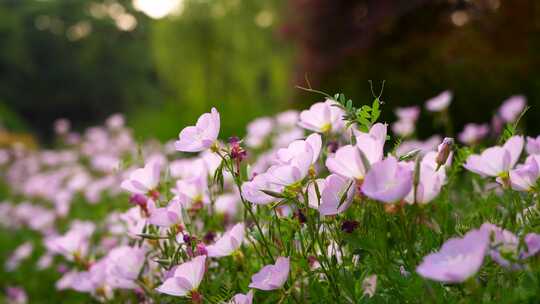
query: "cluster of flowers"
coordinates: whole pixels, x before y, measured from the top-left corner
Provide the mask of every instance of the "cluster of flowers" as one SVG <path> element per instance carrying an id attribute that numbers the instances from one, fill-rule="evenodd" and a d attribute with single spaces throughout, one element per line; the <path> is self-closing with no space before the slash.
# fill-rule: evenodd
<path id="1" fill-rule="evenodd" d="M 221 114 L 214 108 L 200 117 L 195 125 L 184 128 L 177 139 L 162 146 L 154 141 L 138 147 L 120 115 L 111 116 L 104 127 L 90 128 L 82 135 L 70 131 L 69 121 L 59 120 L 55 126 L 62 149 L 33 151 L 18 147 L 0 152 L 5 181 L 16 201 L 0 203 L 0 224 L 9 229 L 29 229 L 41 234 L 41 244 L 26 242 L 15 250 L 5 265 L 6 271 L 13 271 L 30 256 L 35 244 L 46 249 L 37 263 L 39 270 L 55 267 L 62 275 L 55 285 L 58 290 L 70 289 L 90 294 L 101 302 L 135 297 L 140 303 L 159 303 L 170 297 L 185 297 L 196 303 L 208 301 L 248 304 L 260 297 L 261 301 L 310 301 L 317 293 L 349 302 L 376 295 L 378 273 L 361 272 L 361 289 L 340 288 L 341 280 L 350 278 L 342 273 L 365 267 L 362 256 L 347 243 L 348 235 L 371 233 L 367 224 L 370 216 L 384 222 L 402 220 L 407 227 L 421 225 L 437 231 L 437 223 L 426 218 L 427 205 L 439 197 L 450 177 L 463 168 L 493 182 L 488 185 L 495 192 L 537 192 L 540 175 L 540 137 L 526 140 L 527 159 L 518 165 L 526 139 L 512 134 L 502 145 L 490 147 L 477 154 L 472 152 L 486 136 L 500 134 L 502 125 L 516 123 L 527 104 L 522 96 L 514 96 L 504 103 L 495 116 L 492 126 L 469 124 L 458 137 L 459 141 L 472 147 L 459 150 L 465 159 L 452 162 L 456 149 L 453 139 L 435 136 L 425 141 L 414 140 L 415 126 L 420 114 L 418 106 L 396 109 L 398 120 L 391 127 L 392 132 L 403 139 L 399 146 L 389 147 L 388 125 L 375 122 L 367 125 L 368 133 L 357 128 L 362 121 L 348 121 L 344 105 L 331 99 L 316 103 L 303 112 L 287 111 L 272 117 L 259 118 L 249 124 L 244 140 L 234 137 L 225 142 L 219 140 Z M 462 283 L 477 273 L 487 255 L 501 266 L 514 270 L 526 269 L 528 260 L 540 251 L 540 235 L 530 231 L 523 238 L 486 221 L 481 227 L 445 242 L 440 250 L 423 257 L 415 257 L 414 247 L 423 240 L 403 234 L 409 249 L 383 247 L 400 252 L 401 274 L 407 277 L 413 269 L 421 277 L 446 283 Z M 109 209 L 104 218 L 93 221 L 69 218 L 73 203 L 106 204 Z M 426 102 L 426 109 L 445 122 L 453 93 L 447 91 Z M 10 286 L 7 297 L 25 303 L 24 291 Z M 531 204 L 512 215 L 524 217 Z M 58 224 L 67 218 L 70 222 L 67 229 L 60 229 Z"/>

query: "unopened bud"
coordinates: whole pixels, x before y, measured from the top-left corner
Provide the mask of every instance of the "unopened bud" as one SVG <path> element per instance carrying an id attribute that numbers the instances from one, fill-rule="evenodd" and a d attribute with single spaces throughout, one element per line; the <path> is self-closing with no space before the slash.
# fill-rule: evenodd
<path id="1" fill-rule="evenodd" d="M 198 243 L 196 247 L 197 256 L 198 255 L 207 255 L 208 253 L 206 248 L 204 244 L 202 243 Z"/>
<path id="2" fill-rule="evenodd" d="M 446 137 L 443 141 L 438 147 L 438 152 L 436 157 L 436 161 L 438 168 L 439 168 L 446 163 L 451 152 L 454 143 L 454 139 L 453 138 Z"/>
<path id="3" fill-rule="evenodd" d="M 141 206 L 142 205 L 146 205 L 147 199 L 144 195 L 140 194 L 133 194 L 129 199 L 130 203 Z"/>

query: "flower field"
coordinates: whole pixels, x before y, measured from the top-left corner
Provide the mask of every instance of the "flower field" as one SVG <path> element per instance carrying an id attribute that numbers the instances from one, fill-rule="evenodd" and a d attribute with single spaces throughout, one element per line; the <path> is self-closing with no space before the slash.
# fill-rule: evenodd
<path id="1" fill-rule="evenodd" d="M 193 120 L 193 126 L 179 126 L 179 137 L 163 144 L 157 141 L 137 142 L 120 114 L 113 115 L 102 125 L 77 133 L 64 118 L 55 122 L 55 148 L 29 148 L 18 143 L 0 151 L 0 259 L 0 285 L 5 303 L 344 303 L 537 303 L 540 296 L 540 198 L 540 137 L 527 136 L 520 122 L 528 109 L 525 97 L 516 94 L 495 108 L 492 122 L 468 124 L 454 137 L 449 112 L 454 95 L 447 90 L 427 101 L 424 108 L 415 106 L 392 109 L 378 97 L 368 104 L 358 106 L 341 94 L 329 95 L 300 112 L 292 110 L 252 121 L 238 137 L 221 138 L 220 125 L 227 120 L 215 107 Z M 430 118 L 445 134 L 418 139 L 416 130 L 420 114 Z M 389 124 L 379 120 L 381 111 L 394 111 L 397 120 Z"/>

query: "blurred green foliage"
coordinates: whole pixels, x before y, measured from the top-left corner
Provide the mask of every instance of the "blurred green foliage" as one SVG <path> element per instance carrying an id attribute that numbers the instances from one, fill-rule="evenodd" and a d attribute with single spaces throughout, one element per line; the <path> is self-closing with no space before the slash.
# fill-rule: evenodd
<path id="1" fill-rule="evenodd" d="M 167 96 L 165 102 L 159 106 L 153 104 L 139 112 L 134 119 L 134 125 L 140 134 L 146 137 L 158 136 L 165 139 L 175 137 L 182 127 L 187 124 L 193 124 L 194 120 L 200 113 L 207 112 L 213 106 L 217 106 L 222 116 L 222 127 L 226 136 L 241 133 L 247 122 L 255 117 L 272 113 L 284 108 L 293 86 L 289 80 L 291 52 L 276 35 L 272 25 L 278 23 L 279 1 L 252 1 L 219 0 L 217 1 L 185 1 L 185 7 L 181 17 L 161 20 L 153 23 L 151 41 L 158 76 L 166 88 Z M 147 128 L 141 126 L 153 126 Z"/>
<path id="2" fill-rule="evenodd" d="M 28 123 L 40 135 L 48 134 L 54 119 L 61 117 L 69 117 L 78 128 L 92 124 L 113 112 L 125 110 L 151 98 L 158 98 L 159 94 L 150 54 L 145 44 L 147 28 L 143 18 L 139 18 L 137 30 L 132 32 L 120 31 L 111 17 L 105 16 L 98 18 L 91 15 L 90 6 L 94 1 L 81 0 L 59 1 L 15 1 L 8 0 L 0 2 L 0 99 Z M 124 14 L 130 11 L 130 1 L 124 1 L 110 14 Z M 1 122 L 12 118 L 8 116 L 2 115 Z"/>
<path id="3" fill-rule="evenodd" d="M 62 117 L 69 117 L 77 129 L 101 122 L 108 115 L 115 112 L 124 112 L 139 137 L 173 139 L 185 124 L 192 123 L 197 116 L 214 106 L 218 107 L 224 118 L 222 127 L 225 135 L 243 133 L 246 122 L 256 116 L 283 109 L 293 87 L 289 80 L 291 51 L 276 34 L 275 25 L 279 23 L 280 1 L 243 1 L 227 0 L 205 1 L 184 1 L 181 15 L 158 20 L 153 20 L 134 9 L 131 0 L 10 1 L 0 2 L 0 98 L 12 111 L 0 111 L 0 122 L 6 123 L 18 116 L 43 137 L 51 134 L 53 120 Z M 117 18 L 123 14 L 136 17 L 136 27 L 129 31 L 120 30 Z M 21 124 L 9 124 L 18 131 Z"/>

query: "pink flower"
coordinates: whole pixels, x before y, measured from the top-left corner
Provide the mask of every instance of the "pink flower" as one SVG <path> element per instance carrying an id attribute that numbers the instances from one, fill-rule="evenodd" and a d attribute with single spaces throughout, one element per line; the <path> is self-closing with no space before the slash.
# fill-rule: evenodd
<path id="1" fill-rule="evenodd" d="M 54 129 L 56 134 L 59 135 L 63 135 L 67 134 L 70 130 L 71 126 L 71 124 L 69 120 L 64 118 L 59 118 L 61 119 L 57 119 L 54 123 Z"/>
<path id="2" fill-rule="evenodd" d="M 538 154 L 540 154 L 540 136 L 535 137 L 537 138 L 531 137 L 527 137 L 527 139 L 526 150 L 529 155 Z"/>
<path id="3" fill-rule="evenodd" d="M 319 189 L 321 195 L 320 202 L 318 209 L 321 214 L 326 216 L 331 215 L 335 215 L 344 212 L 352 203 L 356 187 L 353 180 L 349 180 L 335 174 L 332 174 L 325 179 L 323 184 Z"/>
<path id="4" fill-rule="evenodd" d="M 374 296 L 376 290 L 377 284 L 377 275 L 370 275 L 365 278 L 362 283 L 363 294 L 371 298 L 372 297 Z"/>
<path id="5" fill-rule="evenodd" d="M 476 273 L 482 265 L 485 255 L 488 249 L 489 240 L 489 236 L 485 231 L 479 230 L 471 230 L 462 238 L 452 238 L 446 241 L 439 251 L 425 256 L 422 262 L 416 269 L 417 273 L 423 277 L 442 282 L 449 283 L 459 283 L 465 281 Z"/>
<path id="6" fill-rule="evenodd" d="M 116 288 L 131 289 L 137 287 L 135 282 L 139 275 L 140 271 L 144 264 L 146 258 L 144 249 L 135 247 L 123 246 L 112 249 L 106 257 L 106 268 L 107 280 L 110 286 Z"/>
<path id="7" fill-rule="evenodd" d="M 211 108 L 211 113 L 206 113 L 200 116 L 195 126 L 190 126 L 183 129 L 179 135 L 179 140 L 175 142 L 175 146 L 176 150 L 184 152 L 198 152 L 209 149 L 210 147 L 216 143 L 220 129 L 220 114 L 215 108 Z"/>
<path id="8" fill-rule="evenodd" d="M 298 140 L 294 141 L 286 148 L 279 149 L 276 153 L 276 159 L 278 164 L 283 165 L 290 165 L 298 168 L 303 176 L 306 176 L 311 165 L 315 163 L 319 156 L 322 144 L 321 138 L 319 134 L 313 134 L 304 140 Z"/>
<path id="9" fill-rule="evenodd" d="M 415 129 L 415 125 L 417 120 L 420 113 L 420 108 L 417 106 L 410 106 L 412 107 L 398 108 L 394 111 L 398 119 L 392 126 L 392 131 L 398 135 L 405 137 L 410 135 L 414 133 Z"/>
<path id="10" fill-rule="evenodd" d="M 524 141 L 522 136 L 513 136 L 502 146 L 497 146 L 486 149 L 479 155 L 476 154 L 469 156 L 464 166 L 468 170 L 481 175 L 496 177 L 507 174 L 516 164 L 523 148 Z"/>
<path id="11" fill-rule="evenodd" d="M 148 195 L 152 191 L 156 189 L 159 183 L 161 168 L 160 162 L 156 161 L 149 161 L 144 167 L 135 170 L 130 174 L 128 179 L 124 180 L 121 185 L 121 188 L 134 194 L 139 194 Z"/>
<path id="12" fill-rule="evenodd" d="M 181 203 L 184 208 L 189 208 L 195 205 L 205 204 L 209 203 L 208 185 L 206 176 L 200 176 L 192 178 L 179 180 L 177 180 L 175 189 L 170 190 L 175 194 L 175 198 Z"/>
<path id="13" fill-rule="evenodd" d="M 8 304 L 24 304 L 28 303 L 28 297 L 24 289 L 20 287 L 6 287 L 6 300 Z"/>
<path id="14" fill-rule="evenodd" d="M 492 259 L 500 265 L 506 268 L 521 269 L 520 265 L 508 259 L 512 256 L 512 260 L 517 260 L 519 257 L 518 248 L 519 244 L 519 240 L 515 234 L 490 223 L 484 223 L 480 229 L 486 233 L 491 241 L 490 246 L 489 253 Z"/>
<path id="15" fill-rule="evenodd" d="M 381 160 L 383 156 L 384 143 L 386 139 L 387 129 L 387 125 L 379 123 L 377 123 L 370 129 L 369 133 L 359 132 L 355 132 L 357 142 L 356 146 L 348 145 L 339 148 L 334 155 L 327 158 L 326 165 L 330 172 L 350 179 L 361 180 L 364 178 L 368 168 L 365 168 L 364 160 L 370 165 Z M 366 159 L 362 159 L 362 153 L 365 158 Z"/>
<path id="16" fill-rule="evenodd" d="M 7 271 L 12 271 L 16 269 L 22 261 L 23 261 L 28 258 L 29 258 L 32 253 L 34 247 L 33 247 L 32 243 L 28 242 L 26 242 L 16 248 L 15 250 L 7 260 L 5 266 Z"/>
<path id="17" fill-rule="evenodd" d="M 355 132 L 356 140 L 357 141 L 356 145 L 363 153 L 371 165 L 372 164 L 382 160 L 384 153 L 384 144 L 386 140 L 387 132 L 387 124 L 377 123 L 370 128 L 369 133 L 359 132 Z"/>
<path id="18" fill-rule="evenodd" d="M 257 204 L 268 204 L 277 200 L 276 198 L 269 195 L 260 190 L 268 190 L 276 192 L 281 192 L 282 188 L 270 182 L 265 174 L 261 174 L 254 177 L 252 181 L 244 182 L 242 185 L 241 190 L 242 194 L 246 200 L 252 203 Z"/>
<path id="19" fill-rule="evenodd" d="M 216 198 L 215 204 L 214 204 L 216 212 L 222 214 L 224 214 L 230 216 L 234 216 L 237 212 L 239 208 L 238 207 L 240 199 L 238 195 L 236 194 L 222 194 Z"/>
<path id="20" fill-rule="evenodd" d="M 366 176 L 361 188 L 363 193 L 370 198 L 387 203 L 394 203 L 399 201 L 405 197 L 410 192 L 412 185 L 413 172 L 405 165 L 398 162 L 393 156 L 390 156 L 385 159 L 373 165 L 371 169 Z"/>
<path id="21" fill-rule="evenodd" d="M 510 123 L 515 122 L 515 121 L 524 109 L 526 105 L 526 98 L 522 95 L 514 95 L 505 100 L 502 105 L 499 109 L 499 115 L 505 123 Z"/>
<path id="22" fill-rule="evenodd" d="M 106 271 L 107 265 L 107 258 L 103 258 L 91 265 L 88 271 L 78 272 L 71 271 L 65 274 L 56 285 L 57 289 L 61 290 L 70 288 L 79 292 L 94 293 L 99 289 L 104 293 L 106 298 L 112 298 L 112 288 L 108 283 Z"/>
<path id="23" fill-rule="evenodd" d="M 536 255 L 539 251 L 540 253 L 540 234 L 533 233 L 529 233 L 525 236 L 524 240 L 527 247 L 527 251 L 522 256 L 523 258 L 527 258 Z"/>
<path id="24" fill-rule="evenodd" d="M 514 169 L 509 172 L 509 176 L 511 188 L 517 191 L 532 191 L 536 187 L 537 181 L 540 176 L 540 172 L 538 164 L 533 157 L 528 157 L 524 165 L 518 165 L 516 169 Z"/>
<path id="25" fill-rule="evenodd" d="M 108 128 L 112 130 L 117 130 L 122 128 L 125 124 L 125 119 L 123 115 L 119 113 L 117 113 L 108 117 L 105 123 Z"/>
<path id="26" fill-rule="evenodd" d="M 275 147 L 285 147 L 295 140 L 298 140 L 304 138 L 305 134 L 304 129 L 302 129 L 298 127 L 294 127 L 294 128 L 286 130 L 286 131 L 278 133 L 273 139 L 272 142 Z"/>
<path id="27" fill-rule="evenodd" d="M 420 108 L 417 106 L 412 106 L 408 107 L 400 107 L 396 108 L 394 112 L 399 119 L 400 120 L 412 122 L 416 122 L 419 116 L 420 112 Z"/>
<path id="28" fill-rule="evenodd" d="M 308 206 L 314 209 L 318 209 L 320 205 L 320 198 L 324 189 L 326 185 L 326 183 L 325 179 L 319 178 L 314 181 L 315 182 L 310 182 L 307 186 L 307 190 Z"/>
<path id="29" fill-rule="evenodd" d="M 276 153 L 276 159 L 277 165 L 272 166 L 264 173 L 257 175 L 252 181 L 246 182 L 242 185 L 242 191 L 247 200 L 253 203 L 260 204 L 268 204 L 276 199 L 260 190 L 266 190 L 280 193 L 287 187 L 295 184 L 303 180 L 307 175 L 311 166 L 318 158 L 322 144 L 320 135 L 316 134 L 312 134 L 305 140 L 298 140 L 291 143 L 287 148 L 279 149 Z"/>
<path id="30" fill-rule="evenodd" d="M 424 204 L 428 203 L 438 196 L 440 192 L 442 187 L 446 181 L 446 175 L 443 170 L 436 170 L 436 164 L 431 163 L 430 159 L 425 157 L 422 161 L 420 165 L 420 172 L 418 184 L 416 188 L 416 198 L 414 195 L 414 188 L 412 188 L 408 195 L 405 197 L 405 201 L 411 204 L 415 203 Z M 415 163 L 411 161 L 410 166 L 411 170 L 414 170 Z"/>
<path id="31" fill-rule="evenodd" d="M 362 160 L 358 147 L 350 145 L 346 145 L 338 149 L 334 155 L 327 158 L 326 162 L 326 166 L 331 173 L 337 174 L 347 178 L 359 180 L 363 179 L 367 171 Z"/>
<path id="32" fill-rule="evenodd" d="M 82 222 L 73 224 L 70 230 L 63 235 L 59 236 L 52 236 L 45 239 L 44 243 L 46 248 L 53 253 L 62 255 L 67 259 L 71 261 L 85 257 L 88 252 L 90 238 L 94 230 L 94 225 L 90 222 Z"/>
<path id="33" fill-rule="evenodd" d="M 427 110 L 433 112 L 440 112 L 446 109 L 447 109 L 450 104 L 453 97 L 453 96 L 452 92 L 447 90 L 436 96 L 428 100 L 425 105 Z"/>
<path id="34" fill-rule="evenodd" d="M 277 114 L 276 116 L 276 120 L 279 127 L 284 128 L 291 128 L 297 125 L 299 118 L 299 112 L 295 110 L 289 110 Z"/>
<path id="35" fill-rule="evenodd" d="M 305 129 L 320 133 L 335 132 L 343 126 L 342 120 L 343 112 L 337 105 L 337 103 L 331 100 L 325 100 L 327 101 L 313 104 L 309 110 L 305 110 L 300 113 L 300 117 L 299 126 Z"/>
<path id="36" fill-rule="evenodd" d="M 288 186 L 298 183 L 304 179 L 308 172 L 304 167 L 301 169 L 293 165 L 277 165 L 269 168 L 266 173 L 263 174 L 267 181 L 272 185 L 274 189 L 279 190 L 276 192 L 281 192 Z M 264 189 L 267 190 L 273 190 L 271 189 Z"/>
<path id="37" fill-rule="evenodd" d="M 238 223 L 229 230 L 220 238 L 212 245 L 206 246 L 206 249 L 209 257 L 222 257 L 230 255 L 235 251 L 241 246 L 244 239 L 245 231 L 245 225 L 242 223 Z"/>
<path id="38" fill-rule="evenodd" d="M 470 145 L 476 144 L 488 135 L 489 131 L 489 126 L 486 124 L 478 124 L 470 123 L 465 125 L 464 130 L 460 133 L 458 137 L 461 142 Z"/>
<path id="39" fill-rule="evenodd" d="M 415 129 L 415 122 L 403 120 L 397 120 L 399 121 L 393 123 L 392 126 L 392 131 L 396 134 L 402 137 L 406 137 L 411 135 L 414 133 Z"/>
<path id="40" fill-rule="evenodd" d="M 274 123 L 272 119 L 268 117 L 263 117 L 254 120 L 248 124 L 247 129 L 246 142 L 246 146 L 255 148 L 260 147 L 264 142 L 266 138 L 272 131 L 274 127 Z"/>
<path id="41" fill-rule="evenodd" d="M 251 290 L 246 294 L 237 294 L 233 297 L 229 303 L 230 304 L 252 304 L 253 300 L 253 290 Z"/>
<path id="42" fill-rule="evenodd" d="M 192 292 L 196 291 L 202 280 L 206 269 L 206 256 L 197 256 L 190 261 L 177 266 L 172 277 L 168 278 L 156 289 L 158 292 L 174 296 L 186 296 Z"/>
<path id="43" fill-rule="evenodd" d="M 262 268 L 259 272 L 252 276 L 250 286 L 248 287 L 267 291 L 278 289 L 284 285 L 287 280 L 289 274 L 290 266 L 290 262 L 289 258 L 282 257 L 278 257 L 274 265 L 267 265 Z"/>
<path id="44" fill-rule="evenodd" d="M 149 200 L 148 204 L 150 207 L 148 208 L 150 213 L 149 222 L 150 224 L 162 227 L 169 227 L 183 223 L 182 216 L 182 206 L 178 199 L 174 199 L 169 202 L 168 207 L 155 208 L 155 203 L 151 200 Z"/>
<path id="45" fill-rule="evenodd" d="M 426 153 L 437 149 L 437 147 L 442 141 L 441 137 L 437 135 L 433 135 L 433 136 L 424 141 L 413 140 L 409 140 L 405 141 L 397 148 L 396 153 L 397 156 L 401 156 L 405 155 L 414 151 L 419 151 L 421 155 Z"/>

